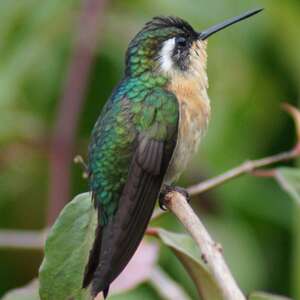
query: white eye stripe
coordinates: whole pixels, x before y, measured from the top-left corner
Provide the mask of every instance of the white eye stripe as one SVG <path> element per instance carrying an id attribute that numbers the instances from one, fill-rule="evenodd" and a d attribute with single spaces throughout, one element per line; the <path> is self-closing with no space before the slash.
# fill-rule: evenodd
<path id="1" fill-rule="evenodd" d="M 172 38 L 164 42 L 162 48 L 160 52 L 160 64 L 163 71 L 168 72 L 172 70 L 173 65 L 172 54 L 175 47 L 175 38 Z"/>

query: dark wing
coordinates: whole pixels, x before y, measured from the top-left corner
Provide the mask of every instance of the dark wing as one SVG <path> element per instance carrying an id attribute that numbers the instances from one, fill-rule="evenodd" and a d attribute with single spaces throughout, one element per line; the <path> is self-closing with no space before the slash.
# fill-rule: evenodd
<path id="1" fill-rule="evenodd" d="M 153 211 L 162 183 L 166 170 L 172 154 L 175 143 L 175 141 L 173 147 L 166 146 L 164 142 L 154 140 L 145 136 L 139 135 L 137 148 L 132 160 L 128 179 L 119 202 L 119 206 L 115 216 L 103 230 L 101 254 L 99 264 L 94 274 L 92 289 L 94 295 L 107 288 L 112 281 L 118 276 L 125 267 L 135 252 L 142 238 Z"/>
<path id="2" fill-rule="evenodd" d="M 146 105 L 139 118 L 131 117 L 139 122 L 143 125 L 135 124 L 136 134 L 129 170 L 127 174 L 127 178 L 118 202 L 118 207 L 114 215 L 110 217 L 105 225 L 97 229 L 101 233 L 101 237 L 97 236 L 92 251 L 85 275 L 84 286 L 87 286 L 92 280 L 92 294 L 95 295 L 102 291 L 107 292 L 110 284 L 123 270 L 135 252 L 142 238 L 152 213 L 168 166 L 175 147 L 177 135 L 177 124 L 178 118 L 177 101 L 173 95 L 167 94 L 168 97 L 164 97 L 154 109 L 152 103 Z M 170 113 L 176 114 L 171 119 L 168 114 Z M 173 104 L 170 106 L 170 100 Z"/>

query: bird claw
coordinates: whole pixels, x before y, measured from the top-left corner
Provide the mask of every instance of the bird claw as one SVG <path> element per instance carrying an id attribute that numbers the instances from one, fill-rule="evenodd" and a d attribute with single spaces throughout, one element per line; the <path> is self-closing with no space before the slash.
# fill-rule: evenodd
<path id="1" fill-rule="evenodd" d="M 187 202 L 190 203 L 191 199 L 191 198 L 187 190 L 184 188 L 176 186 L 173 190 L 183 195 Z"/>
<path id="2" fill-rule="evenodd" d="M 159 198 L 159 206 L 161 210 L 166 211 L 167 211 L 167 208 L 164 204 L 164 200 Z"/>
<path id="3" fill-rule="evenodd" d="M 159 195 L 159 207 L 164 211 L 168 210 L 167 209 L 166 205 L 164 204 L 165 202 L 165 196 L 169 193 L 174 191 L 179 193 L 182 194 L 187 201 L 189 203 L 191 199 L 189 194 L 186 189 L 176 186 L 164 185 Z"/>

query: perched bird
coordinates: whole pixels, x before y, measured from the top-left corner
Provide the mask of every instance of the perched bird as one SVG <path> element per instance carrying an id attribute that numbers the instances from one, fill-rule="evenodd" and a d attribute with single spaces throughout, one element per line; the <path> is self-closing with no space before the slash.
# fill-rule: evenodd
<path id="1" fill-rule="evenodd" d="M 111 283 L 123 270 L 135 252 L 142 238 L 160 193 L 177 179 L 195 152 L 208 123 L 210 112 L 210 102 L 207 94 L 208 82 L 206 70 L 207 56 L 206 50 L 208 37 L 217 32 L 235 23 L 245 19 L 261 11 L 259 8 L 199 32 L 195 31 L 186 21 L 176 17 L 156 17 L 146 24 L 130 43 L 126 55 L 125 75 L 111 95 L 94 127 L 89 148 L 89 159 L 88 163 L 90 186 L 95 207 L 98 211 L 98 224 L 93 245 L 86 268 L 83 283 L 84 288 L 92 284 L 91 292 L 95 297 L 101 290 L 106 298 Z"/>

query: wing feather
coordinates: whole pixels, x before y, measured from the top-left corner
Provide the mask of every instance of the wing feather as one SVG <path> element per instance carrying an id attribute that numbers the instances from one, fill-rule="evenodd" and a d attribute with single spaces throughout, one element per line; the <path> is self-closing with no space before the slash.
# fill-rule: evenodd
<path id="1" fill-rule="evenodd" d="M 127 182 L 125 186 L 119 202 L 118 211 L 112 220 L 112 224 L 103 229 L 105 231 L 110 231 L 110 234 L 104 234 L 99 264 L 94 277 L 92 290 L 94 295 L 106 288 L 122 271 L 136 250 L 142 238 L 151 217 L 163 180 L 171 155 L 170 150 L 167 149 L 164 142 L 155 140 L 144 135 L 139 135 L 137 141 L 138 145 L 132 160 Z"/>
<path id="2" fill-rule="evenodd" d="M 130 100 L 126 98 L 117 101 L 112 98 L 95 126 L 92 137 L 92 142 L 89 149 L 89 157 L 91 169 L 91 188 L 95 197 L 95 203 L 100 217 L 93 248 L 90 253 L 89 261 L 87 265 L 83 284 L 86 288 L 92 281 L 92 293 L 94 297 L 101 291 L 107 294 L 110 284 L 123 270 L 135 252 L 142 238 L 154 208 L 168 166 L 176 144 L 178 120 L 178 102 L 174 95 L 162 89 L 150 92 L 152 99 L 146 97 L 143 101 L 145 109 L 141 110 Z M 118 188 L 111 193 L 111 188 L 114 184 Z M 154 104 L 153 99 L 158 99 Z M 120 97 L 117 92 L 116 97 Z"/>

